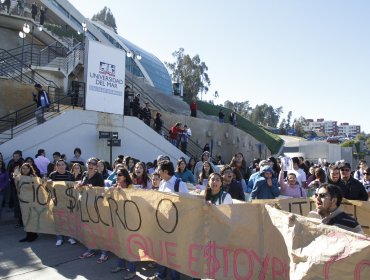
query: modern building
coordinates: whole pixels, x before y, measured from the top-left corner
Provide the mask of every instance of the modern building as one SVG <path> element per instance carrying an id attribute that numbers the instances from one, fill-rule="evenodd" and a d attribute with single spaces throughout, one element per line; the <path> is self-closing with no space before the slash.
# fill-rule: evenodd
<path id="1" fill-rule="evenodd" d="M 358 125 L 351 125 L 348 123 L 342 123 L 338 126 L 337 121 L 326 121 L 322 118 L 315 120 L 313 119 L 307 119 L 306 121 L 306 125 L 303 127 L 304 131 L 316 131 L 324 133 L 325 135 L 332 136 L 354 136 L 360 133 L 362 128 Z"/>
<path id="2" fill-rule="evenodd" d="M 173 91 L 171 78 L 164 64 L 153 54 L 149 51 L 138 46 L 116 33 L 110 28 L 99 22 L 92 21 L 83 15 L 67 0 L 34 0 L 38 7 L 43 6 L 47 8 L 47 15 L 45 25 L 40 27 L 38 17 L 34 21 L 31 17 L 30 10 L 30 2 L 28 5 L 23 16 L 15 14 L 11 16 L 5 15 L 3 21 L 0 21 L 0 31 L 1 35 L 11 40 L 0 42 L 0 48 L 7 50 L 12 50 L 16 48 L 22 48 L 23 55 L 22 60 L 34 68 L 39 66 L 35 58 L 39 51 L 47 52 L 50 45 L 58 43 L 58 50 L 54 52 L 57 53 L 61 49 L 60 53 L 66 54 L 74 50 L 78 42 L 76 38 L 83 41 L 90 40 L 96 41 L 106 45 L 121 49 L 128 55 L 126 58 L 126 72 L 129 78 L 136 77 L 135 81 L 142 81 L 156 90 L 165 94 L 172 95 Z M 55 67 L 52 72 L 50 65 L 43 65 L 42 71 L 48 68 L 49 72 L 43 73 L 47 78 L 57 80 L 55 82 L 63 87 L 65 92 L 72 82 L 76 77 L 81 80 L 82 75 L 83 63 L 81 69 L 81 64 L 72 66 L 79 69 L 68 69 L 68 71 L 63 71 L 63 67 Z M 23 40 L 18 37 L 18 31 L 21 31 L 23 23 L 28 25 L 32 31 Z M 66 64 L 62 57 L 59 57 L 60 66 Z M 17 54 L 18 61 L 21 58 L 20 51 Z M 30 62 L 30 53 L 34 53 L 33 57 Z M 70 62 L 68 67 L 72 68 Z M 7 24 L 2 24 L 2 22 L 7 22 Z M 62 73 L 57 73 L 59 69 Z M 35 46 L 39 46 L 40 50 Z M 71 36 L 72 33 L 76 34 Z"/>
<path id="3" fill-rule="evenodd" d="M 348 123 L 340 123 L 342 124 L 338 125 L 338 135 L 345 136 L 354 136 L 360 133 L 361 133 L 361 126 L 357 125 L 351 125 Z"/>

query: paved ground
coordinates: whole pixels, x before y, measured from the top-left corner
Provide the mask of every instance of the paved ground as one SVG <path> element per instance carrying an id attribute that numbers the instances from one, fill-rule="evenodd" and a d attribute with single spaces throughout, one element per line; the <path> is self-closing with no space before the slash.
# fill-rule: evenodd
<path id="1" fill-rule="evenodd" d="M 66 242 L 60 247 L 55 247 L 55 236 L 51 235 L 40 234 L 39 238 L 35 241 L 31 243 L 21 243 L 17 242 L 26 235 L 23 228 L 15 228 L 16 221 L 13 217 L 13 212 L 6 207 L 3 211 L 3 220 L 0 224 L 0 279 L 17 280 L 40 280 L 89 279 L 102 279 L 106 280 L 115 279 L 122 279 L 126 272 L 124 271 L 114 274 L 109 271 L 115 267 L 117 258 L 111 254 L 107 262 L 100 264 L 95 263 L 99 256 L 82 260 L 77 257 L 86 249 L 82 244 L 71 245 Z M 149 269 L 146 262 L 137 263 L 137 276 L 133 279 L 145 279 L 155 273 L 155 269 Z M 183 276 L 182 280 L 191 278 Z"/>

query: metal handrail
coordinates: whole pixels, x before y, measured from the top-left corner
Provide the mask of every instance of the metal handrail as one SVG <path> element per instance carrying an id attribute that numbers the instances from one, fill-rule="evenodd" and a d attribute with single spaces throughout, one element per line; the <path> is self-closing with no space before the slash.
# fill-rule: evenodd
<path id="1" fill-rule="evenodd" d="M 52 81 L 44 77 L 37 72 L 28 65 L 6 50 L 0 48 L 0 58 L 1 62 L 7 66 L 7 67 L 1 69 L 1 74 L 11 78 L 17 80 L 23 81 L 23 76 L 27 77 L 28 80 L 34 83 L 38 83 L 47 85 L 56 88 L 58 88 L 54 81 Z M 27 72 L 32 72 L 32 75 L 28 75 L 28 74 L 22 70 L 25 69 Z M 18 75 L 21 75 L 20 79 L 16 79 Z M 15 76 L 10 74 L 17 74 Z"/>
<path id="2" fill-rule="evenodd" d="M 35 103 L 33 103 L 20 109 L 15 112 L 6 115 L 0 118 L 0 144 L 1 144 L 11 139 L 15 136 L 28 129 L 37 125 L 35 114 L 37 108 Z M 63 111 L 68 110 L 71 108 L 79 107 L 72 103 L 72 97 L 67 95 L 58 98 L 53 102 L 51 102 L 49 107 L 45 109 L 45 119 L 48 120 L 53 118 L 58 115 Z M 82 98 L 83 99 L 80 103 L 84 104 L 85 93 L 83 93 Z M 63 107 L 60 105 L 64 105 Z"/>

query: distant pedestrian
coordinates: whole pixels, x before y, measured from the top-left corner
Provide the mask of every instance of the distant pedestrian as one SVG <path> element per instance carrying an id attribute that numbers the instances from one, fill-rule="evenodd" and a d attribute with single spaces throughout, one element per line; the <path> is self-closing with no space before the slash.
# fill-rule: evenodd
<path id="1" fill-rule="evenodd" d="M 224 119 L 225 115 L 222 108 L 221 108 L 219 112 L 219 121 L 220 123 L 224 123 Z"/>
<path id="2" fill-rule="evenodd" d="M 233 110 L 230 114 L 230 115 L 229 119 L 231 124 L 235 126 L 237 126 L 237 119 L 236 110 Z"/>
<path id="3" fill-rule="evenodd" d="M 32 18 L 35 22 L 36 18 L 38 12 L 38 8 L 36 2 L 33 2 L 31 6 L 31 12 Z"/>
<path id="4" fill-rule="evenodd" d="M 196 98 L 193 98 L 191 103 L 190 106 L 191 113 L 191 117 L 197 117 L 197 107 Z"/>
<path id="5" fill-rule="evenodd" d="M 161 119 L 161 115 L 158 111 L 156 114 L 156 117 L 154 121 L 154 129 L 158 134 L 162 135 L 163 120 Z"/>
<path id="6" fill-rule="evenodd" d="M 40 26 L 43 26 L 45 21 L 45 18 L 46 10 L 42 5 L 40 8 Z"/>
<path id="7" fill-rule="evenodd" d="M 142 111 L 143 116 L 143 120 L 146 125 L 150 126 L 151 118 L 151 111 L 149 107 L 149 103 L 147 102 L 145 102 L 145 106 Z"/>
<path id="8" fill-rule="evenodd" d="M 44 122 L 45 122 L 44 114 L 44 110 L 48 107 L 49 107 L 50 103 L 49 97 L 47 92 L 44 90 L 40 84 L 35 84 L 35 88 L 38 93 L 37 95 L 33 93 L 33 99 L 37 106 L 37 108 L 35 112 L 36 120 L 37 120 L 37 124 L 41 124 Z"/>

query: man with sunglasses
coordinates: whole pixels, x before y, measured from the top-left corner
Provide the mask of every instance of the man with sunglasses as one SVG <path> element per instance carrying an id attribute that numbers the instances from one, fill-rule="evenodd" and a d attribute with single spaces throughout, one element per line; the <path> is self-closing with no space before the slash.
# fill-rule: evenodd
<path id="1" fill-rule="evenodd" d="M 368 201 L 368 194 L 364 187 L 362 183 L 352 177 L 351 172 L 351 167 L 349 163 L 345 162 L 339 165 L 340 170 L 341 182 L 344 184 L 340 186 L 343 194 L 344 198 L 352 200 L 357 200 Z"/>
<path id="2" fill-rule="evenodd" d="M 343 196 L 341 191 L 338 186 L 333 185 L 329 184 L 322 184 L 317 190 L 315 194 L 316 200 L 316 210 L 310 212 L 308 215 L 309 218 L 315 218 L 320 219 L 323 224 L 329 225 L 333 225 L 339 227 L 343 229 L 357 233 L 364 234 L 364 233 L 361 227 L 354 218 L 342 211 L 339 207 L 342 201 Z"/>

